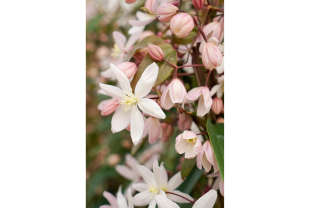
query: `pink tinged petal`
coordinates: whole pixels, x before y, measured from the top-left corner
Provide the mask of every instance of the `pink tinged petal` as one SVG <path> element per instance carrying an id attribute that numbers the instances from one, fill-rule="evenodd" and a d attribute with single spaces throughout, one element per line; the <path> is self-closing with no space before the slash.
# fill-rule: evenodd
<path id="1" fill-rule="evenodd" d="M 216 68 L 216 70 L 218 74 L 222 74 L 224 71 L 224 57 L 222 57 L 222 64 Z"/>
<path id="2" fill-rule="evenodd" d="M 128 208 L 127 206 L 127 202 L 125 198 L 122 193 L 121 189 L 123 188 L 120 186 L 118 191 L 117 194 L 117 200 L 118 208 Z"/>
<path id="3" fill-rule="evenodd" d="M 173 103 L 182 103 L 187 95 L 186 89 L 185 88 L 183 84 L 180 80 L 181 79 L 176 78 L 172 80 L 168 87 L 171 89 L 169 91 L 171 99 Z"/>
<path id="4" fill-rule="evenodd" d="M 195 144 L 191 144 L 189 145 L 188 146 L 188 147 L 185 153 L 185 158 L 190 159 L 194 158 L 194 157 L 199 153 L 194 151 Z"/>
<path id="5" fill-rule="evenodd" d="M 202 167 L 202 160 L 204 153 L 203 149 L 202 151 L 197 154 L 196 160 L 197 164 L 196 164 L 198 169 L 200 169 L 201 171 Z"/>
<path id="6" fill-rule="evenodd" d="M 219 186 L 221 179 L 222 181 L 221 176 L 220 176 L 216 178 L 214 183 L 212 187 L 212 189 L 217 190 L 219 189 Z M 210 173 L 208 176 L 208 178 L 210 174 L 211 175 Z"/>
<path id="7" fill-rule="evenodd" d="M 185 153 L 189 147 L 189 143 L 185 140 L 184 139 L 179 142 L 175 144 L 175 148 L 178 153 L 181 154 Z"/>
<path id="8" fill-rule="evenodd" d="M 193 132 L 191 131 L 184 131 L 183 134 L 183 138 L 186 139 L 192 139 L 198 136 Z"/>
<path id="9" fill-rule="evenodd" d="M 126 37 L 121 33 L 116 31 L 113 32 L 113 37 L 114 39 L 121 51 L 123 51 L 125 46 L 126 41 Z"/>
<path id="10" fill-rule="evenodd" d="M 158 138 L 160 138 L 162 134 L 162 130 L 159 120 L 156 118 L 150 117 L 151 121 L 149 131 L 149 137 L 148 139 L 150 144 L 152 144 L 156 142 Z"/>
<path id="11" fill-rule="evenodd" d="M 220 180 L 219 187 L 220 192 L 223 197 L 224 195 L 224 184 L 223 180 Z"/>
<path id="12" fill-rule="evenodd" d="M 167 186 L 168 186 L 168 190 L 171 191 L 175 189 L 181 185 L 183 181 L 181 176 L 181 172 L 176 173 L 173 177 L 170 178 L 170 179 Z"/>
<path id="13" fill-rule="evenodd" d="M 155 208 L 156 207 L 156 203 L 155 199 L 152 199 L 148 207 L 149 208 Z"/>
<path id="14" fill-rule="evenodd" d="M 204 99 L 201 97 L 198 102 L 197 115 L 197 116 L 202 117 L 210 111 L 210 109 L 207 109 L 205 108 Z"/>
<path id="15" fill-rule="evenodd" d="M 214 85 L 211 90 L 210 95 L 212 96 L 217 92 L 219 91 L 222 85 L 220 84 L 216 84 L 218 85 Z"/>
<path id="16" fill-rule="evenodd" d="M 202 164 L 206 172 L 209 172 L 211 170 L 212 166 L 212 165 L 208 160 L 205 154 L 204 153 L 203 151 Z"/>
<path id="17" fill-rule="evenodd" d="M 136 167 L 139 172 L 144 180 L 148 185 L 155 185 L 156 183 L 154 173 L 152 172 L 147 168 L 141 165 L 137 165 Z"/>
<path id="18" fill-rule="evenodd" d="M 146 120 L 144 124 L 144 126 L 143 133 L 141 139 L 144 138 L 149 134 L 149 130 L 151 121 L 151 117 L 150 117 L 147 119 Z"/>
<path id="19" fill-rule="evenodd" d="M 133 197 L 133 199 L 135 206 L 144 206 L 149 204 L 152 199 L 153 195 L 148 191 L 144 191 L 142 192 L 141 192 L 137 194 Z"/>
<path id="20" fill-rule="evenodd" d="M 99 103 L 97 107 L 97 109 L 101 111 L 107 104 L 114 100 L 113 98 L 111 99 L 104 100 Z"/>
<path id="21" fill-rule="evenodd" d="M 198 199 L 195 203 L 192 208 L 212 208 L 214 206 L 217 196 L 217 192 L 215 190 L 211 189 L 211 190 Z"/>
<path id="22" fill-rule="evenodd" d="M 199 153 L 201 151 L 202 147 L 201 141 L 198 137 L 197 140 L 195 144 L 194 149 L 193 149 L 195 153 Z"/>
<path id="23" fill-rule="evenodd" d="M 207 141 L 206 142 L 206 148 L 205 153 L 208 160 L 212 165 L 216 165 L 217 163 L 213 150 L 213 149 L 209 140 Z"/>
<path id="24" fill-rule="evenodd" d="M 108 103 L 108 104 L 104 106 L 101 112 L 101 115 L 104 116 L 110 115 L 111 113 L 115 112 L 115 110 L 119 107 L 120 101 L 116 99 L 113 99 L 113 100 Z"/>
<path id="25" fill-rule="evenodd" d="M 110 66 L 113 72 L 121 87 L 124 92 L 128 95 L 132 94 L 132 90 L 130 85 L 129 80 L 125 74 L 118 68 L 113 64 L 111 62 Z"/>
<path id="26" fill-rule="evenodd" d="M 121 100 L 127 95 L 119 88 L 111 85 L 103 84 L 100 83 L 100 88 L 104 90 L 107 94 L 116 99 Z"/>
<path id="27" fill-rule="evenodd" d="M 203 94 L 203 87 L 197 87 L 193 89 L 188 92 L 187 97 L 188 100 L 195 101 L 201 97 L 199 96 Z"/>
<path id="28" fill-rule="evenodd" d="M 101 208 L 115 208 L 109 205 L 102 205 L 98 207 Z"/>
<path id="29" fill-rule="evenodd" d="M 219 170 L 217 162 L 214 166 L 213 164 L 214 172 L 217 172 Z"/>
<path id="30" fill-rule="evenodd" d="M 148 66 L 144 71 L 137 84 L 135 90 L 135 94 L 138 98 L 142 98 L 149 94 L 157 78 L 158 74 L 158 70 L 159 68 L 155 62 L 154 62 Z"/>
<path id="31" fill-rule="evenodd" d="M 134 208 L 133 203 L 133 198 L 131 193 L 131 189 L 129 187 L 127 194 L 128 204 L 128 208 Z"/>
<path id="32" fill-rule="evenodd" d="M 131 111 L 124 111 L 122 107 L 118 107 L 118 108 L 115 112 L 112 118 L 111 125 L 111 130 L 113 133 L 121 131 L 127 127 L 130 123 Z"/>
<path id="33" fill-rule="evenodd" d="M 128 52 L 129 52 L 130 49 L 138 39 L 141 34 L 143 31 L 143 30 L 139 31 L 136 31 L 138 32 L 132 33 L 132 34 L 128 40 L 125 47 L 125 51 Z"/>
<path id="34" fill-rule="evenodd" d="M 203 94 L 204 104 L 206 109 L 210 109 L 212 105 L 212 101 L 211 94 L 208 87 L 203 87 Z"/>
<path id="35" fill-rule="evenodd" d="M 143 112 L 148 114 L 154 117 L 161 119 L 165 119 L 166 117 L 165 113 L 162 110 L 159 106 L 154 100 L 146 98 L 140 98 L 139 102 L 138 100 L 138 105 L 139 107 Z"/>
<path id="36" fill-rule="evenodd" d="M 117 203 L 117 199 L 110 193 L 105 191 L 104 190 L 103 195 L 108 201 L 112 207 L 117 207 L 118 206 Z"/>
<path id="37" fill-rule="evenodd" d="M 134 171 L 133 171 L 126 166 L 122 165 L 116 165 L 115 168 L 118 173 L 125 178 L 129 180 L 132 180 L 136 178 L 137 176 Z"/>
<path id="38" fill-rule="evenodd" d="M 130 20 L 129 23 L 130 25 L 135 26 L 145 26 L 147 25 L 156 19 L 156 17 L 154 17 L 154 18 L 146 20 Z"/>
<path id="39" fill-rule="evenodd" d="M 151 169 L 154 161 L 155 159 L 158 160 L 159 160 L 160 156 L 159 154 L 156 154 L 152 155 L 152 156 L 149 160 L 144 163 L 144 166 L 149 169 Z"/>
<path id="40" fill-rule="evenodd" d="M 166 87 L 161 97 L 161 105 L 164 109 L 169 110 L 174 104 L 171 99 L 170 97 L 169 88 L 170 87 Z"/>
<path id="41" fill-rule="evenodd" d="M 148 190 L 149 186 L 145 183 L 135 183 L 137 184 L 134 184 L 133 183 L 132 188 L 140 192 L 142 192 Z"/>
<path id="42" fill-rule="evenodd" d="M 139 111 L 137 106 L 134 106 L 131 111 L 129 118 L 130 118 L 130 132 L 132 140 L 135 146 L 136 145 L 139 143 L 139 142 L 142 136 L 143 132 L 144 125 L 144 121 L 143 116 L 140 111 Z"/>
<path id="43" fill-rule="evenodd" d="M 177 190 L 173 190 L 175 191 L 169 191 L 171 192 L 179 195 L 183 197 L 184 197 L 184 198 L 179 197 L 179 196 L 172 194 L 167 194 L 167 197 L 173 201 L 179 203 L 191 203 L 191 202 L 187 200 L 186 200 L 187 199 L 191 200 L 192 201 L 194 201 L 194 199 L 189 195 L 185 193 L 183 193 Z M 185 198 L 187 198 L 185 199 L 183 199 Z"/>
<path id="44" fill-rule="evenodd" d="M 157 195 L 153 198 L 155 199 L 157 204 L 159 208 L 181 208 L 178 205 L 166 197 L 166 195 Z"/>
<path id="45" fill-rule="evenodd" d="M 110 68 L 106 70 L 102 72 L 101 71 L 101 76 L 105 78 L 112 79 L 110 78 L 114 78 L 114 75 L 111 69 Z"/>
<path id="46" fill-rule="evenodd" d="M 176 138 L 176 143 L 180 142 L 181 138 L 182 140 L 183 133 L 179 134 Z"/>
<path id="47" fill-rule="evenodd" d="M 136 165 L 139 165 L 140 164 L 132 155 L 128 154 L 126 154 L 125 158 L 126 164 L 132 168 L 132 169 L 136 169 Z"/>

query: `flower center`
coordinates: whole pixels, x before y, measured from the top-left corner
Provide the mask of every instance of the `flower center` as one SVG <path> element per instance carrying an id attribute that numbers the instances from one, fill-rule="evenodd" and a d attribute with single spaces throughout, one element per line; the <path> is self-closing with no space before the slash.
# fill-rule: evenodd
<path id="1" fill-rule="evenodd" d="M 131 110 L 133 106 L 137 104 L 138 100 L 134 95 L 128 96 L 129 95 L 125 96 L 121 102 L 119 103 L 123 106 L 122 107 L 124 110 L 125 111 Z"/>
<path id="2" fill-rule="evenodd" d="M 197 137 L 189 139 L 185 140 L 189 143 L 195 143 L 197 141 Z"/>
<path id="3" fill-rule="evenodd" d="M 113 51 L 111 55 L 112 57 L 116 59 L 117 58 L 122 54 L 122 52 L 116 43 L 115 42 L 114 47 L 112 50 Z"/>
<path id="4" fill-rule="evenodd" d="M 154 195 L 155 195 L 159 194 L 160 190 L 154 187 L 151 187 L 147 190 Z"/>

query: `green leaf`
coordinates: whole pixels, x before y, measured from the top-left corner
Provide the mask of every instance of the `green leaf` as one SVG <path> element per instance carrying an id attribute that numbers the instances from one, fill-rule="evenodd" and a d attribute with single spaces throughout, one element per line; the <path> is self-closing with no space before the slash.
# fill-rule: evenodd
<path id="1" fill-rule="evenodd" d="M 161 37 L 155 36 L 149 36 L 147 37 L 142 40 L 137 44 L 134 47 L 128 54 L 124 61 L 124 62 L 128 62 L 131 58 L 136 52 L 138 50 L 146 47 L 150 44 L 152 44 L 156 45 L 162 43 L 163 43 L 163 39 L 159 38 Z"/>
<path id="2" fill-rule="evenodd" d="M 141 62 L 137 71 L 131 83 L 131 86 L 134 92 L 134 90 L 136 85 L 142 75 L 142 74 L 147 67 L 154 62 L 158 65 L 159 69 L 157 80 L 155 82 L 154 86 L 156 86 L 160 84 L 166 79 L 167 79 L 174 70 L 174 67 L 170 66 L 170 65 L 163 61 L 157 62 L 159 61 L 154 61 L 150 56 L 148 53 Z M 177 54 L 170 44 L 165 43 L 157 45 L 163 50 L 164 55 L 164 59 L 172 64 L 176 65 L 177 61 Z"/>
<path id="3" fill-rule="evenodd" d="M 176 44 L 180 44 L 184 45 L 191 44 L 195 38 L 197 34 L 197 29 L 192 30 L 189 34 L 187 34 L 189 35 L 183 38 L 179 38 L 175 35 L 173 35 L 175 45 Z"/>
<path id="4" fill-rule="evenodd" d="M 184 181 L 177 189 L 184 193 L 190 194 L 197 182 L 200 178 L 201 176 L 204 171 L 204 169 L 200 170 L 196 167 L 194 167 L 190 174 L 188 176 Z M 194 157 L 195 162 L 196 164 L 196 160 Z M 183 166 L 183 163 L 182 164 Z"/>
<path id="5" fill-rule="evenodd" d="M 213 124 L 212 123 L 209 119 L 207 122 L 207 129 L 208 133 L 215 156 L 218 163 L 219 169 L 223 180 L 224 182 L 224 125 L 223 123 Z"/>
<path id="6" fill-rule="evenodd" d="M 190 159 L 188 159 L 184 158 L 184 159 L 181 166 L 181 175 L 183 180 L 188 176 L 196 164 L 196 158 Z"/>

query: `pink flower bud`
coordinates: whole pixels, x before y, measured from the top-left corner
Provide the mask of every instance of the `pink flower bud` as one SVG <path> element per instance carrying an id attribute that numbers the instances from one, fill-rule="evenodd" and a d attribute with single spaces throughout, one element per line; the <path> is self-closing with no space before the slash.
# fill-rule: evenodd
<path id="1" fill-rule="evenodd" d="M 177 37 L 182 38 L 186 37 L 193 29 L 194 27 L 194 23 L 192 18 L 189 14 L 185 13 L 180 13 L 182 14 L 178 14 L 173 17 L 170 22 L 170 26 L 172 33 L 176 35 Z"/>
<path id="2" fill-rule="evenodd" d="M 104 116 L 110 115 L 112 113 L 116 110 L 119 105 L 120 101 L 116 99 L 113 99 L 112 101 L 108 103 L 104 106 L 103 107 L 102 112 L 101 110 L 101 115 Z"/>
<path id="3" fill-rule="evenodd" d="M 220 117 L 216 120 L 216 123 L 224 123 L 224 118 Z"/>
<path id="4" fill-rule="evenodd" d="M 221 98 L 216 97 L 216 98 L 213 99 L 212 107 L 211 108 L 215 115 L 221 114 L 219 113 L 221 112 L 223 105 L 223 103 Z"/>
<path id="5" fill-rule="evenodd" d="M 166 4 L 163 4 L 158 8 L 157 13 L 159 17 L 160 15 L 159 20 L 162 22 L 170 22 L 170 21 L 174 15 L 176 15 L 178 11 L 178 7 L 175 6 L 169 3 L 164 3 Z"/>
<path id="6" fill-rule="evenodd" d="M 126 3 L 131 4 L 137 1 L 135 0 L 126 0 Z"/>
<path id="7" fill-rule="evenodd" d="M 222 37 L 222 26 L 220 22 L 212 22 L 203 27 L 203 30 L 206 36 L 208 36 L 213 30 L 213 32 L 210 38 L 213 37 L 215 37 L 217 40 L 221 41 Z M 202 40 L 202 37 L 201 34 L 199 38 Z"/>
<path id="8" fill-rule="evenodd" d="M 180 103 L 184 104 L 186 100 L 187 94 L 187 92 L 181 80 L 177 78 L 174 78 L 171 82 L 165 89 L 161 97 L 161 107 L 168 110 L 169 109 L 175 104 L 173 103 Z"/>
<path id="9" fill-rule="evenodd" d="M 149 11 L 149 12 L 153 13 L 157 11 L 153 11 L 153 6 L 156 0 L 146 0 L 144 7 L 148 9 Z"/>
<path id="10" fill-rule="evenodd" d="M 192 0 L 192 2 L 194 6 L 197 10 L 201 10 L 203 8 L 204 4 L 204 0 Z"/>
<path id="11" fill-rule="evenodd" d="M 190 115 L 186 113 L 183 113 L 179 115 L 179 119 L 178 124 L 179 128 L 181 131 L 188 130 L 189 130 L 192 124 L 192 119 Z"/>
<path id="12" fill-rule="evenodd" d="M 220 113 L 223 114 L 224 114 L 224 105 L 223 105 Z"/>
<path id="13" fill-rule="evenodd" d="M 222 61 L 222 56 L 221 52 L 216 45 L 211 42 L 206 42 L 208 43 L 205 43 L 203 48 L 202 55 L 202 60 L 203 64 L 207 69 L 212 70 L 217 67 L 221 65 Z"/>
<path id="14" fill-rule="evenodd" d="M 124 62 L 122 63 L 117 65 L 118 68 L 126 75 L 128 79 L 131 79 L 135 74 L 138 69 L 137 65 L 135 63 L 131 62 Z"/>
<path id="15" fill-rule="evenodd" d="M 162 137 L 160 139 L 161 141 L 166 142 L 170 139 L 173 134 L 173 126 L 170 124 L 165 123 L 161 123 L 161 128 L 162 126 L 163 132 Z"/>
<path id="16" fill-rule="evenodd" d="M 163 51 L 162 50 L 159 46 L 151 44 L 149 44 L 148 49 L 149 54 L 153 60 L 154 59 L 156 61 L 162 61 L 164 57 Z"/>

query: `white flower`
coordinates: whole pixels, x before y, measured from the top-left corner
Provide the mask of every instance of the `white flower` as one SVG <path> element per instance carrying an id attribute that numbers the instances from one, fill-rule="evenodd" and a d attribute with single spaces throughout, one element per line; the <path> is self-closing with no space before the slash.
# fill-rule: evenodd
<path id="1" fill-rule="evenodd" d="M 150 23 L 156 19 L 156 15 L 152 15 L 138 11 L 136 14 L 138 20 L 130 20 L 129 22 L 132 26 L 127 33 L 132 34 L 139 32 L 143 32 L 146 25 Z"/>
<path id="2" fill-rule="evenodd" d="M 217 192 L 215 190 L 211 189 L 211 190 L 198 199 L 194 204 L 192 208 L 212 208 L 214 205 L 216 201 L 217 196 Z M 159 208 L 180 208 L 177 204 L 168 199 L 164 192 L 161 192 L 160 195 L 158 195 L 154 197 L 157 204 Z"/>
<path id="3" fill-rule="evenodd" d="M 224 92 L 224 75 L 223 75 L 218 78 L 218 82 L 219 84 L 213 86 L 210 93 L 212 97 L 216 92 L 217 97 L 221 98 Z"/>
<path id="4" fill-rule="evenodd" d="M 183 181 L 181 177 L 181 173 L 179 172 L 176 174 L 168 181 L 168 177 L 167 172 L 162 163 L 160 167 L 158 165 L 158 161 L 154 159 L 153 168 L 153 172 L 141 165 L 137 165 L 137 168 L 146 183 L 138 183 L 133 185 L 133 188 L 141 192 L 133 197 L 136 206 L 143 206 L 149 204 L 149 208 L 155 208 L 156 204 L 154 197 L 160 193 L 160 191 L 168 192 L 167 197 L 172 200 L 179 203 L 188 203 L 190 201 L 183 199 L 186 198 L 192 201 L 194 199 L 187 194 L 183 193 L 179 191 L 175 190 Z M 180 196 L 184 197 L 184 198 L 178 197 Z"/>
<path id="5" fill-rule="evenodd" d="M 124 73 L 114 65 L 110 64 L 112 70 L 121 87 L 121 89 L 114 86 L 100 83 L 100 87 L 108 94 L 112 97 L 120 100 L 120 106 L 116 110 L 112 118 L 111 129 L 113 133 L 118 132 L 126 128 L 130 123 L 130 133 L 134 144 L 137 145 L 139 142 L 143 133 L 144 123 L 144 118 L 138 107 L 144 112 L 154 117 L 162 119 L 166 117 L 164 113 L 157 103 L 151 99 L 145 98 L 151 90 L 157 78 L 158 72 L 158 67 L 155 62 L 154 62 L 145 69 L 135 88 L 135 93 L 133 93 L 128 79 Z"/>
<path id="6" fill-rule="evenodd" d="M 110 193 L 105 191 L 103 192 L 103 196 L 109 201 L 110 205 L 102 205 L 98 208 L 133 208 L 133 199 L 131 193 L 131 192 L 129 189 L 127 196 L 128 200 L 128 204 L 127 206 L 127 202 L 121 190 L 123 188 L 120 186 L 117 194 L 117 198 L 116 198 Z"/>

